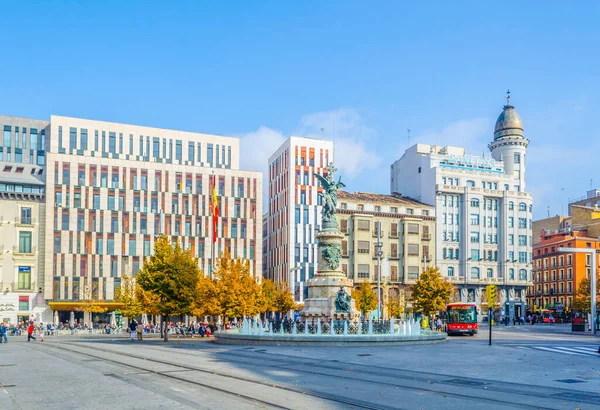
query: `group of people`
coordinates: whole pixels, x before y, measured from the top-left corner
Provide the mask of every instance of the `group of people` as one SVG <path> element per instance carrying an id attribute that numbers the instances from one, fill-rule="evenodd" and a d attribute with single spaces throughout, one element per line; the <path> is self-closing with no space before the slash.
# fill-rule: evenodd
<path id="1" fill-rule="evenodd" d="M 40 321 L 39 325 L 35 325 L 33 321 L 30 321 L 26 328 L 28 337 L 28 343 L 32 340 L 37 340 L 36 335 L 38 335 L 40 339 L 40 343 L 45 341 L 45 335 L 46 331 L 50 329 L 50 324 L 47 329 Z M 21 326 L 18 327 L 14 326 L 11 328 L 8 327 L 6 323 L 2 322 L 0 325 L 0 343 L 8 343 L 8 338 L 7 333 L 12 330 L 13 331 L 13 335 L 20 335 L 20 332 L 17 334 L 16 329 L 21 330 Z"/>
<path id="2" fill-rule="evenodd" d="M 185 337 L 189 336 L 193 339 L 197 334 L 201 337 L 209 337 L 219 328 L 212 323 L 192 322 L 186 325 L 180 322 L 175 323 L 170 322 L 166 324 L 165 328 L 168 334 L 174 334 L 178 337 L 181 336 Z M 143 340 L 143 333 L 156 332 L 160 331 L 158 326 L 151 324 L 144 325 L 138 322 L 134 318 L 131 322 L 128 327 L 132 341 L 137 340 Z"/>

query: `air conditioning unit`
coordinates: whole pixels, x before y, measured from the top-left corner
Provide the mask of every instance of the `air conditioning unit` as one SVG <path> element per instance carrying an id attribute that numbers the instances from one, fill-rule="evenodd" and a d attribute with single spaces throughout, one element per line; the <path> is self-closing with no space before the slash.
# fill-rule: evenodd
<path id="1" fill-rule="evenodd" d="M 55 207 L 62 207 L 61 203 L 55 203 Z"/>

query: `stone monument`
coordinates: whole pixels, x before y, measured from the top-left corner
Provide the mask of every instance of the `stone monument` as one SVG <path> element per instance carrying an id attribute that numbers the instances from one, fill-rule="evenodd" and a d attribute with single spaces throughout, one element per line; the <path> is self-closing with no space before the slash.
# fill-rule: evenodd
<path id="1" fill-rule="evenodd" d="M 327 168 L 328 172 L 325 177 L 318 174 L 314 174 L 320 181 L 323 189 L 322 228 L 316 236 L 318 243 L 318 263 L 317 272 L 313 278 L 308 281 L 308 297 L 304 302 L 302 316 L 306 319 L 319 318 L 323 321 L 348 319 L 352 320 L 360 315 L 351 296 L 353 281 L 348 279 L 340 267 L 342 252 L 341 244 L 344 234 L 340 232 L 336 216 L 337 194 L 338 189 L 345 186 L 340 179 L 336 183 L 334 174 L 337 170 L 331 162 Z"/>

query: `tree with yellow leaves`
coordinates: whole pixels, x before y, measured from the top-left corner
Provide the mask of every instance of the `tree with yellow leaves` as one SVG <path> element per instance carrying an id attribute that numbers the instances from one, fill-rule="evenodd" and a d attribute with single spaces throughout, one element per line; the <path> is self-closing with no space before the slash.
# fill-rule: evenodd
<path id="1" fill-rule="evenodd" d="M 216 292 L 220 306 L 219 313 L 227 318 L 238 318 L 244 316 L 253 316 L 259 313 L 261 305 L 260 294 L 260 287 L 256 280 L 250 275 L 250 265 L 248 260 L 238 258 L 234 259 L 230 255 L 226 250 L 218 260 L 214 272 Z"/>
<path id="2" fill-rule="evenodd" d="M 439 268 L 431 266 L 421 273 L 420 277 L 411 288 L 412 294 L 411 299 L 413 303 L 414 310 L 429 316 L 438 312 L 444 310 L 454 291 L 454 285 L 443 278 L 439 272 Z"/>
<path id="3" fill-rule="evenodd" d="M 179 243 L 172 244 L 169 236 L 162 235 L 156 239 L 154 246 L 154 254 L 146 259 L 136 278 L 137 283 L 146 292 L 150 292 L 153 296 L 148 299 L 155 304 L 151 307 L 163 317 L 163 323 L 168 322 L 170 316 L 191 314 L 197 293 L 198 283 L 202 274 L 198 266 L 197 259 L 193 257 L 190 249 L 182 249 Z M 164 332 L 164 341 L 168 342 L 168 332 Z"/>
<path id="4" fill-rule="evenodd" d="M 261 284 L 259 293 L 258 302 L 258 309 L 260 313 L 273 312 L 275 311 L 274 304 L 277 292 L 277 288 L 275 284 L 272 280 L 268 279 L 264 279 Z"/>
<path id="5" fill-rule="evenodd" d="M 199 317 L 206 316 L 218 316 L 222 314 L 222 311 L 219 299 L 219 288 L 216 281 L 202 274 L 198 282 L 197 293 L 192 310 L 192 315 Z"/>
<path id="6" fill-rule="evenodd" d="M 389 317 L 399 318 L 405 311 L 406 305 L 406 295 L 404 289 L 399 290 L 401 291 L 396 292 L 392 295 L 389 296 L 387 304 L 387 309 Z"/>
<path id="7" fill-rule="evenodd" d="M 355 290 L 353 293 L 354 300 L 355 299 L 357 308 L 361 311 L 362 316 L 366 316 L 368 312 L 377 309 L 377 296 L 371 287 L 369 282 L 362 282 Z"/>
<path id="8" fill-rule="evenodd" d="M 82 302 L 77 304 L 77 309 L 87 312 L 92 313 L 103 313 L 107 311 L 107 308 L 101 305 L 98 296 L 98 290 L 96 286 L 90 286 L 86 285 L 83 289 L 82 296 Z"/>
<path id="9" fill-rule="evenodd" d="M 286 282 L 280 282 L 276 284 L 276 290 L 275 297 L 273 303 L 273 310 L 277 312 L 281 312 L 283 314 L 292 310 L 295 309 L 296 305 L 293 297 Z"/>
<path id="10" fill-rule="evenodd" d="M 137 284 L 134 277 L 130 275 L 124 275 L 121 279 L 121 285 L 116 290 L 114 299 L 123 304 L 122 308 L 120 309 L 122 314 L 130 320 L 144 313 L 143 304 L 142 306 L 143 300 L 139 297 L 140 292 L 144 292 Z"/>

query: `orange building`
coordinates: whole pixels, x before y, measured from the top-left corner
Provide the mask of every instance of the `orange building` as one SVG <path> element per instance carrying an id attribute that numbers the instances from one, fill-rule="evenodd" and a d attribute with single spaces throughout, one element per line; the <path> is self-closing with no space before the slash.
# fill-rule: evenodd
<path id="1" fill-rule="evenodd" d="M 552 231 L 547 230 L 541 232 L 541 241 L 533 246 L 533 285 L 529 287 L 527 299 L 531 309 L 547 308 L 554 309 L 558 303 L 562 303 L 564 307 L 571 307 L 578 287 L 582 280 L 591 275 L 591 255 L 583 253 L 568 253 L 558 252 L 562 248 L 587 248 L 600 249 L 600 239 L 589 237 L 588 230 L 574 230 L 573 227 Z M 600 258 L 596 258 L 598 263 Z"/>

